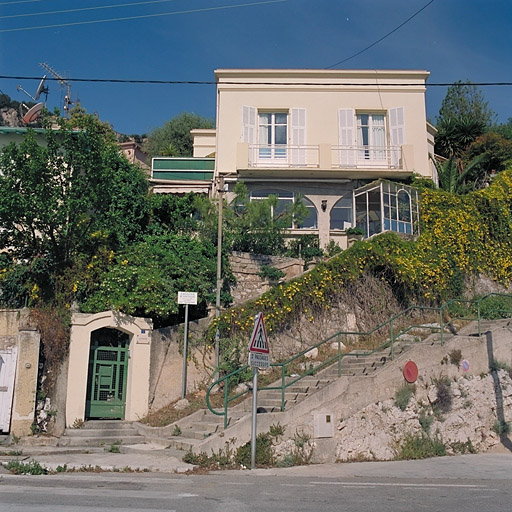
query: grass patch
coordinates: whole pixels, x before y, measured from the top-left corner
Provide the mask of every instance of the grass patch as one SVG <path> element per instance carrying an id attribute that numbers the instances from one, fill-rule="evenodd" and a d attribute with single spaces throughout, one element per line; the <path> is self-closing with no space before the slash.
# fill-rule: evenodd
<path id="1" fill-rule="evenodd" d="M 480 313 L 483 318 L 492 320 L 493 319 L 499 319 L 510 318 L 512 315 L 512 298 L 507 296 L 501 296 L 497 295 L 493 296 L 487 297 L 480 302 Z"/>
<path id="2" fill-rule="evenodd" d="M 120 449 L 121 441 L 119 440 L 113 443 L 112 443 L 108 449 L 108 452 L 113 453 L 120 453 Z"/>
<path id="3" fill-rule="evenodd" d="M 511 432 L 511 426 L 509 422 L 497 420 L 493 423 L 492 429 L 498 436 L 507 435 Z"/>
<path id="4" fill-rule="evenodd" d="M 415 386 L 403 385 L 395 394 L 395 404 L 400 410 L 405 411 L 409 402 L 415 391 Z"/>
<path id="5" fill-rule="evenodd" d="M 493 371 L 505 370 L 509 375 L 512 380 L 512 366 L 505 362 L 497 360 L 493 360 L 493 361 L 490 366 L 490 370 Z"/>
<path id="6" fill-rule="evenodd" d="M 419 416 L 419 422 L 423 430 L 427 435 L 429 432 L 432 424 L 434 420 L 434 415 L 430 414 L 429 414 L 424 410 L 426 409 L 422 409 Z"/>
<path id="7" fill-rule="evenodd" d="M 452 403 L 451 382 L 448 377 L 443 377 L 433 381 L 437 389 L 437 398 L 432 404 L 434 412 L 437 416 L 448 413 L 452 407 Z"/>
<path id="8" fill-rule="evenodd" d="M 48 474 L 48 470 L 39 464 L 41 463 L 34 460 L 26 463 L 17 460 L 15 461 L 9 461 L 7 465 L 6 464 L 6 469 L 15 474 L 20 475 L 44 475 Z"/>
<path id="9" fill-rule="evenodd" d="M 421 459 L 446 455 L 446 448 L 442 441 L 437 437 L 431 437 L 423 433 L 419 434 L 406 434 L 403 440 L 395 449 L 395 460 L 402 460 Z"/>

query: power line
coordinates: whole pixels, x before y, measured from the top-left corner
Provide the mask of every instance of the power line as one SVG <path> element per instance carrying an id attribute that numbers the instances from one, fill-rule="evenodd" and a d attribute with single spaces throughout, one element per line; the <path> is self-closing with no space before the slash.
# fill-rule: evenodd
<path id="1" fill-rule="evenodd" d="M 0 16 L 0 19 L 17 18 L 21 17 L 36 16 L 59 14 L 76 12 L 106 9 L 121 7 L 136 6 L 141 5 L 172 2 L 177 0 L 149 0 L 151 1 L 146 1 L 130 3 L 118 4 L 103 6 L 99 6 L 62 10 L 30 13 L 10 15 L 4 16 Z M 28 0 L 31 1 L 36 1 L 34 0 Z"/>
<path id="2" fill-rule="evenodd" d="M 323 82 L 277 82 L 222 81 L 220 85 L 251 85 L 258 86 L 262 85 L 281 86 L 331 86 L 354 87 L 407 87 L 423 85 L 427 87 L 447 87 L 461 85 L 460 82 L 449 82 L 427 83 L 426 84 L 405 82 L 401 83 L 361 83 L 355 82 L 345 83 Z M 96 83 L 109 83 L 159 85 L 217 85 L 218 81 L 164 80 L 140 79 L 123 79 L 107 78 L 103 79 L 95 78 L 65 78 L 69 82 Z M 486 86 L 512 86 L 512 82 L 473 82 L 463 85 Z M 41 80 L 41 76 L 22 76 L 0 75 L 0 79 L 13 80 Z M 60 79 L 53 77 L 47 77 L 46 81 L 57 81 Z"/>
<path id="3" fill-rule="evenodd" d="M 379 39 L 362 50 L 349 57 L 330 66 L 324 69 L 330 69 L 334 67 L 344 63 L 361 54 L 373 47 L 379 43 L 398 30 L 410 21 L 421 12 L 434 2 L 434 0 L 430 0 L 427 4 L 420 9 L 398 26 L 388 33 Z"/>
<path id="4" fill-rule="evenodd" d="M 24 3 L 32 3 L 42 1 L 40 0 L 16 0 L 18 1 L 4 2 L 0 2 L 0 5 L 10 5 Z"/>
<path id="5" fill-rule="evenodd" d="M 114 21 L 123 21 L 176 15 L 183 14 L 188 14 L 213 11 L 263 5 L 287 2 L 293 0 L 264 0 L 262 1 L 254 2 L 203 8 L 152 14 L 132 16 L 104 19 L 54 24 L 6 29 L 0 29 L 0 33 L 14 32 L 18 31 L 35 30 L 49 28 L 56 28 L 70 26 L 84 25 L 111 22 Z"/>

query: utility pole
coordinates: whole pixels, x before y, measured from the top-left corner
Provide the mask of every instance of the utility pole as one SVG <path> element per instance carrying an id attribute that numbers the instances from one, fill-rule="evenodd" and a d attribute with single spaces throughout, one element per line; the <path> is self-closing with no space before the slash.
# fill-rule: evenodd
<path id="1" fill-rule="evenodd" d="M 217 266 L 217 276 L 216 299 L 216 315 L 217 322 L 220 315 L 220 309 L 221 301 L 220 301 L 222 282 L 222 256 L 223 208 L 224 186 L 224 178 L 220 175 L 217 182 L 217 189 L 219 200 L 218 217 Z M 220 332 L 218 322 L 215 337 L 215 365 L 216 369 L 214 377 L 214 380 L 218 380 L 219 376 L 218 368 L 220 363 Z"/>

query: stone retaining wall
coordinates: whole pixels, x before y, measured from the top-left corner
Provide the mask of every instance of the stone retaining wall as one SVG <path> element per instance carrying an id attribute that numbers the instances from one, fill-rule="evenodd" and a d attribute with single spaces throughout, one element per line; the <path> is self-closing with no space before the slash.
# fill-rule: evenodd
<path id="1" fill-rule="evenodd" d="M 304 268 L 304 260 L 293 258 L 252 254 L 250 253 L 235 252 L 230 255 L 229 259 L 233 273 L 238 283 L 232 288 L 231 293 L 233 297 L 233 304 L 236 305 L 256 297 L 269 290 L 276 283 L 271 283 L 267 280 L 263 279 L 258 275 L 263 265 L 274 267 L 285 273 L 283 280 L 288 280 L 301 274 Z"/>

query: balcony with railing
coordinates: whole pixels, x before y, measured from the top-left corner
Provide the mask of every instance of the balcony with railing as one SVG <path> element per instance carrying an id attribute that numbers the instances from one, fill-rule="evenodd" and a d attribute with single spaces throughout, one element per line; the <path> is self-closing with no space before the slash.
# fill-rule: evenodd
<path id="1" fill-rule="evenodd" d="M 256 145 L 245 143 L 238 143 L 237 150 L 237 170 L 286 170 L 290 169 L 310 171 L 314 169 L 332 174 L 347 172 L 375 176 L 379 173 L 384 173 L 390 175 L 401 175 L 413 171 L 413 145 L 391 146 L 337 146 L 326 144 L 297 146 L 289 145 Z"/>

